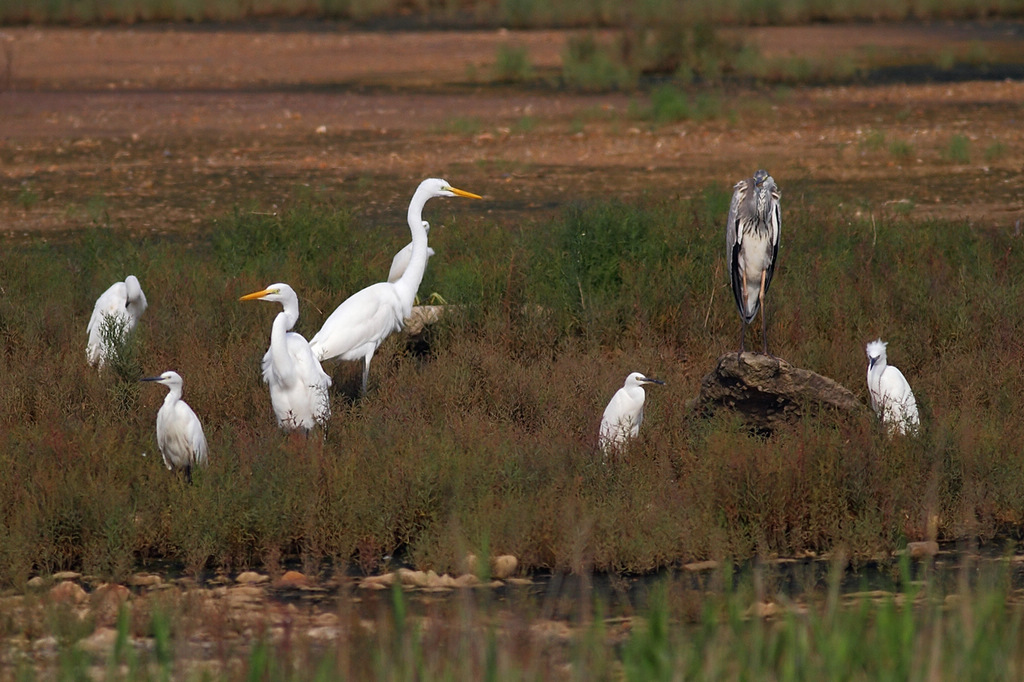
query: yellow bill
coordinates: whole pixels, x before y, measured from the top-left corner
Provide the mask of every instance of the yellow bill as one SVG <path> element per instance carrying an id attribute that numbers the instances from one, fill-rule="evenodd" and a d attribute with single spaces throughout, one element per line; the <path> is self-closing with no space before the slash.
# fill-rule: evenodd
<path id="1" fill-rule="evenodd" d="M 275 290 L 270 288 L 248 294 L 243 296 L 239 298 L 239 301 L 257 300 L 267 295 L 275 292 Z"/>
<path id="2" fill-rule="evenodd" d="M 470 192 L 453 187 L 450 186 L 446 188 L 456 195 L 461 197 L 477 199 L 482 199 L 481 196 Z"/>

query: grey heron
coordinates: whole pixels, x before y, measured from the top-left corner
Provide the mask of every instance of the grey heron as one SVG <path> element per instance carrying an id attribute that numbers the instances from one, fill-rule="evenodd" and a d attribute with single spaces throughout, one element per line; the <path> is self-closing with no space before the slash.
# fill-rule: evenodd
<path id="1" fill-rule="evenodd" d="M 637 436 L 644 414 L 645 393 L 644 384 L 663 385 L 663 381 L 647 377 L 640 372 L 633 372 L 627 376 L 622 387 L 616 391 L 603 413 L 599 433 L 599 446 L 605 453 L 622 446 L 629 440 Z"/>
<path id="2" fill-rule="evenodd" d="M 260 300 L 281 303 L 283 310 L 275 317 L 272 327 L 269 347 L 261 362 L 264 382 L 269 386 L 271 401 L 279 426 L 288 431 L 302 429 L 308 432 L 318 425 L 326 426 L 331 414 L 328 389 L 332 382 L 313 353 L 307 341 L 301 334 L 291 331 L 299 317 L 298 297 L 292 287 L 283 283 L 275 283 L 262 290 L 240 297 L 240 301 Z"/>
<path id="3" fill-rule="evenodd" d="M 909 383 L 899 369 L 887 364 L 886 349 L 887 343 L 878 339 L 867 344 L 866 349 L 868 360 L 867 381 L 872 407 L 889 432 L 902 435 L 917 428 L 920 422 L 917 404 Z"/>
<path id="4" fill-rule="evenodd" d="M 100 295 L 96 302 L 87 327 L 88 339 L 86 351 L 89 364 L 102 368 L 111 349 L 108 347 L 109 333 L 105 338 L 104 329 L 116 325 L 122 341 L 133 330 L 148 304 L 144 293 L 136 276 L 130 275 L 122 282 L 116 282 Z"/>
<path id="5" fill-rule="evenodd" d="M 427 233 L 423 226 L 422 209 L 430 198 L 456 196 L 481 199 L 479 195 L 455 188 L 442 179 L 428 178 L 421 182 L 414 194 L 408 208 L 407 220 L 412 236 L 412 251 L 409 265 L 396 282 L 378 282 L 355 293 L 339 305 L 309 342 L 315 356 L 322 361 L 334 358 L 363 361 L 361 393 L 366 394 L 371 360 L 376 350 L 387 336 L 402 329 L 406 318 L 410 315 L 415 297 L 424 273 L 428 254 Z"/>
<path id="6" fill-rule="evenodd" d="M 206 466 L 208 459 L 208 445 L 200 421 L 190 406 L 182 399 L 183 383 L 181 376 L 173 371 L 167 371 L 158 376 L 144 378 L 142 381 L 153 381 L 165 385 L 169 390 L 157 414 L 156 425 L 157 443 L 167 470 L 184 469 L 188 483 L 192 482 L 192 467 L 197 466 Z"/>
<path id="7" fill-rule="evenodd" d="M 769 288 L 776 264 L 781 226 L 780 190 L 766 170 L 760 169 L 750 178 L 738 182 L 734 187 L 726 228 L 727 260 L 733 293 L 741 318 L 740 354 L 745 351 L 745 335 L 747 327 L 761 309 L 764 354 L 768 353 L 764 298 Z"/>

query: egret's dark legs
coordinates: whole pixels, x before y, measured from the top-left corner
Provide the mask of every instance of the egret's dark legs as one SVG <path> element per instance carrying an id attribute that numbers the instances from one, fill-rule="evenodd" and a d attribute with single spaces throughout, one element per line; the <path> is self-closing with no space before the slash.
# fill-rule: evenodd
<path id="1" fill-rule="evenodd" d="M 188 485 L 192 485 L 192 473 L 191 469 L 192 469 L 191 465 L 187 465 L 184 467 L 186 482 L 187 480 Z"/>

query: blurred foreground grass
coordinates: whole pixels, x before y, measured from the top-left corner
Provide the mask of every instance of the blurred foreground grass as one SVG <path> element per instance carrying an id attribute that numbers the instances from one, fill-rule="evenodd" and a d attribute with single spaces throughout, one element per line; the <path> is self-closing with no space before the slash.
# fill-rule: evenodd
<path id="1" fill-rule="evenodd" d="M 922 410 L 922 437 L 887 441 L 867 409 L 858 417 L 824 416 L 762 439 L 730 417 L 696 418 L 686 405 L 719 354 L 736 349 L 739 322 L 722 268 L 727 189 L 711 186 L 693 201 L 571 206 L 553 223 L 498 225 L 465 213 L 452 220 L 443 200 L 427 205 L 434 249 L 420 294 L 438 291 L 454 306 L 446 318 L 413 344 L 395 336 L 375 356 L 367 398 L 352 400 L 360 372 L 355 363 L 327 363 L 335 379 L 332 420 L 326 438 L 283 435 L 276 427 L 258 369 L 277 307 L 238 304 L 237 296 L 276 281 L 289 282 L 300 295 L 299 331 L 309 338 L 343 297 L 385 276 L 391 255 L 409 239 L 402 226 L 372 232 L 356 228 L 347 208 L 302 198 L 277 215 L 240 210 L 213 221 L 206 237 L 183 242 L 171 237 L 130 238 L 114 229 L 95 228 L 56 240 L 11 244 L 0 256 L 0 472 L 0 584 L 21 585 L 32 575 L 70 568 L 118 580 L 147 559 L 164 558 L 189 570 L 276 567 L 285 558 L 374 571 L 390 556 L 417 567 L 450 570 L 470 550 L 515 554 L 526 569 L 646 572 L 688 561 L 842 550 L 855 557 L 885 556 L 911 539 L 1018 536 L 1024 508 L 1024 428 L 1016 417 L 1023 396 L 1020 237 L 958 222 L 914 222 L 898 216 L 853 221 L 825 198 L 785 202 L 781 259 L 769 298 L 771 348 L 781 357 L 834 378 L 866 398 L 864 343 L 880 336 L 890 341 L 889 358 L 909 378 Z M 154 420 L 163 392 L 133 379 L 169 369 L 178 371 L 209 439 L 211 464 L 189 488 L 163 468 L 155 446 Z M 96 295 L 131 272 L 138 276 L 150 301 L 122 367 L 98 374 L 85 364 L 85 327 Z M 627 374 L 635 369 L 668 381 L 650 396 L 641 438 L 624 458 L 604 465 L 595 448 L 600 411 Z"/>
<path id="2" fill-rule="evenodd" d="M 762 567 L 736 577 L 727 569 L 716 574 L 704 589 L 694 590 L 685 575 L 659 579 L 641 602 L 612 613 L 608 594 L 582 586 L 571 595 L 560 592 L 552 582 L 540 599 L 495 598 L 488 589 L 465 589 L 444 597 L 407 594 L 398 589 L 372 597 L 344 589 L 332 599 L 304 605 L 232 599 L 232 591 L 256 589 L 243 587 L 207 591 L 167 589 L 136 596 L 114 611 L 98 606 L 75 607 L 36 593 L 5 599 L 5 618 L 0 619 L 0 674 L 4 679 L 213 680 L 565 680 L 624 680 L 642 682 L 681 680 L 979 680 L 1018 679 L 1024 665 L 1023 608 L 1010 580 L 1013 570 L 1007 561 L 979 561 L 967 554 L 952 575 L 903 561 L 895 573 L 895 589 L 841 593 L 838 563 L 825 587 L 796 595 L 777 591 Z M 567 613 L 554 614 L 550 604 L 561 599 L 573 604 Z"/>

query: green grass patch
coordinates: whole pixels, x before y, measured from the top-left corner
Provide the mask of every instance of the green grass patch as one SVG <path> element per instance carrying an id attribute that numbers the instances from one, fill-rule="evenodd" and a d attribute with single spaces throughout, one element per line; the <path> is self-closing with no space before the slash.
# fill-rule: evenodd
<path id="1" fill-rule="evenodd" d="M 31 209 L 39 203 L 40 197 L 38 193 L 34 191 L 28 186 L 23 186 L 16 198 L 16 202 L 23 210 L 27 211 Z"/>
<path id="2" fill-rule="evenodd" d="M 663 85 L 653 90 L 650 96 L 648 107 L 640 111 L 640 116 L 660 124 L 689 120 L 706 120 L 718 118 L 723 115 L 723 108 L 722 98 L 715 93 L 701 92 L 691 95 L 671 85 Z"/>
<path id="3" fill-rule="evenodd" d="M 985 147 L 984 156 L 985 160 L 989 162 L 995 161 L 1005 157 L 1007 150 L 1006 145 L 1000 141 L 994 141 Z"/>
<path id="4" fill-rule="evenodd" d="M 893 140 L 889 143 L 888 148 L 889 154 L 899 159 L 904 160 L 912 159 L 915 153 L 914 147 L 909 141 L 903 140 Z"/>
<path id="5" fill-rule="evenodd" d="M 964 134 L 955 134 L 950 139 L 942 153 L 943 158 L 951 163 L 962 164 L 970 163 L 970 140 Z"/>
<path id="6" fill-rule="evenodd" d="M 600 44 L 593 34 L 588 33 L 580 36 L 574 36 L 570 38 L 562 56 L 562 81 L 568 87 L 585 91 L 604 91 L 633 88 L 637 79 L 637 74 L 633 67 L 623 59 L 620 49 L 615 45 Z"/>
<path id="7" fill-rule="evenodd" d="M 441 128 L 442 133 L 466 136 L 471 136 L 479 134 L 485 126 L 479 117 L 471 116 L 456 116 L 445 121 Z"/>
<path id="8" fill-rule="evenodd" d="M 527 49 L 524 47 L 504 44 L 498 47 L 494 67 L 494 81 L 510 83 L 520 83 L 530 80 L 533 76 L 533 68 L 530 61 Z"/>
<path id="9" fill-rule="evenodd" d="M 886 144 L 886 140 L 884 131 L 872 129 L 868 131 L 866 135 L 863 139 L 860 144 L 863 149 L 870 151 L 879 151 L 885 148 Z"/>
<path id="10" fill-rule="evenodd" d="M 536 117 L 527 115 L 528 116 L 523 116 L 516 120 L 511 129 L 514 133 L 525 134 L 534 131 L 537 125 L 538 121 Z"/>

